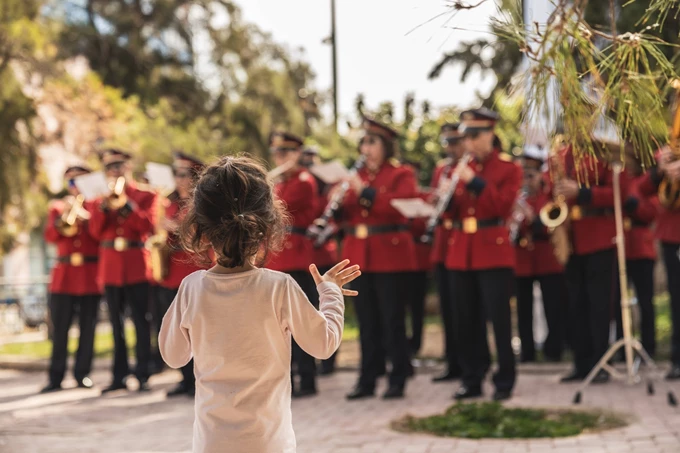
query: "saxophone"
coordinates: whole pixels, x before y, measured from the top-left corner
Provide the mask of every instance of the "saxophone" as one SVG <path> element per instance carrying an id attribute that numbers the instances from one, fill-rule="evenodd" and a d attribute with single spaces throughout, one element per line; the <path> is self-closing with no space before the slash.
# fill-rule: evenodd
<path id="1" fill-rule="evenodd" d="M 673 181 L 666 175 L 661 182 L 658 189 L 658 198 L 661 205 L 670 210 L 676 210 L 680 209 L 680 180 Z M 680 159 L 680 84 L 680 80 L 675 80 L 672 86 L 679 91 L 676 97 L 676 108 L 674 116 L 673 125 L 671 131 L 671 141 L 670 146 L 673 153 L 672 161 Z"/>
<path id="2" fill-rule="evenodd" d="M 153 279 L 157 282 L 161 282 L 167 277 L 169 270 L 170 249 L 167 242 L 169 232 L 160 226 L 160 220 L 165 217 L 167 198 L 159 191 L 157 194 L 156 207 L 156 221 L 155 234 L 149 237 L 145 243 L 145 247 L 150 253 L 152 273 Z"/>
<path id="3" fill-rule="evenodd" d="M 548 229 L 555 256 L 560 264 L 565 265 L 571 254 L 571 243 L 569 237 L 569 232 L 570 224 L 568 220 L 569 210 L 564 197 L 560 195 L 556 197 L 550 202 L 543 206 L 539 212 L 539 217 L 541 221 Z M 549 155 L 551 175 L 554 182 L 558 182 L 566 177 L 566 172 L 564 166 L 559 157 L 559 151 L 563 148 L 564 140 L 563 135 L 557 135 L 554 140 Z"/>

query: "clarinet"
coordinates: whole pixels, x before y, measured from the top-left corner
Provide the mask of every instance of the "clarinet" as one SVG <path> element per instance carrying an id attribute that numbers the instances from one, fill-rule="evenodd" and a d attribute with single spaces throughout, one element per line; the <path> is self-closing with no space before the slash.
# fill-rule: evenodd
<path id="1" fill-rule="evenodd" d="M 447 208 L 460 179 L 460 174 L 462 170 L 468 163 L 472 157 L 469 153 L 465 153 L 461 158 L 454 170 L 449 180 L 449 185 L 446 192 L 440 196 L 434 212 L 428 220 L 425 233 L 420 237 L 420 242 L 427 244 L 432 244 L 435 229 L 438 224 L 441 217 Z"/>
<path id="2" fill-rule="evenodd" d="M 319 248 L 335 233 L 336 229 L 331 221 L 341 206 L 346 193 L 350 186 L 349 181 L 343 181 L 340 187 L 335 193 L 325 208 L 323 214 L 310 225 L 307 230 L 307 235 L 314 240 L 314 247 Z M 365 165 L 365 156 L 361 155 L 355 162 L 349 171 L 349 176 L 352 177 Z"/>
<path id="3" fill-rule="evenodd" d="M 519 230 L 521 223 L 525 220 L 525 216 L 523 212 L 517 209 L 515 209 L 512 214 L 511 221 L 509 227 L 509 239 L 512 244 L 517 240 L 519 234 Z M 515 202 L 517 206 L 523 208 L 527 207 L 526 199 L 529 194 L 525 186 L 520 192 Z"/>

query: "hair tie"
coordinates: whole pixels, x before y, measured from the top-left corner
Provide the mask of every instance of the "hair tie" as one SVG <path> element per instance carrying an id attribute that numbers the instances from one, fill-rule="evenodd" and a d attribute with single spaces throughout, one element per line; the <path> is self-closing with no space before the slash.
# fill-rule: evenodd
<path id="1" fill-rule="evenodd" d="M 238 214 L 238 217 L 244 218 L 244 215 L 242 214 Z"/>

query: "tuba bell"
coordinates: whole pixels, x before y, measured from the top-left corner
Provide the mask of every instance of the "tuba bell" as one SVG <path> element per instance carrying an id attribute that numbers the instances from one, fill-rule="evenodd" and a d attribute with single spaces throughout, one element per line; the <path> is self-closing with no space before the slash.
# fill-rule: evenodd
<path id="1" fill-rule="evenodd" d="M 661 205 L 670 210 L 676 210 L 680 209 L 680 180 L 674 181 L 667 176 L 661 181 L 658 190 L 658 198 Z M 673 81 L 673 86 L 678 92 L 676 96 L 676 105 L 671 134 L 671 138 L 670 147 L 673 153 L 672 160 L 676 160 L 680 159 L 680 80 Z"/>

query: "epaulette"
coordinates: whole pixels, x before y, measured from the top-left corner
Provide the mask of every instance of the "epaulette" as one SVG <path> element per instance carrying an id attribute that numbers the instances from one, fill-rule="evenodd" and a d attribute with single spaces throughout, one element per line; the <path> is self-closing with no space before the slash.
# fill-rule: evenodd
<path id="1" fill-rule="evenodd" d="M 401 163 L 398 159 L 394 158 L 390 158 L 389 161 L 389 162 L 393 167 L 397 168 L 401 167 L 402 164 Z"/>

